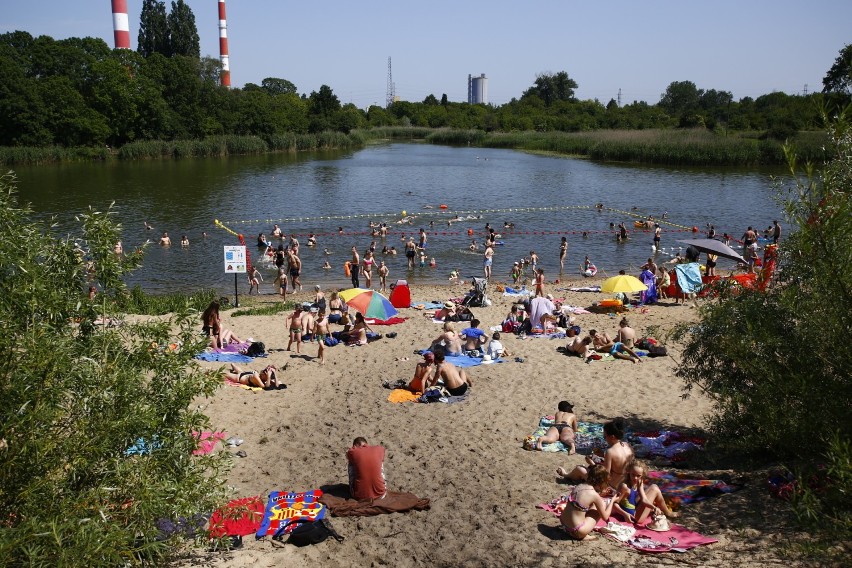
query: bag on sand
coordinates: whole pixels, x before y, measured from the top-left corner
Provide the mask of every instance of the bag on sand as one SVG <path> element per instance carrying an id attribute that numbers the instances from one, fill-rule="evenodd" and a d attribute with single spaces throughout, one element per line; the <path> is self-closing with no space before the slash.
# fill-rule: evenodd
<path id="1" fill-rule="evenodd" d="M 296 527 L 290 532 L 286 542 L 294 545 L 300 547 L 321 543 L 331 537 L 341 543 L 345 538 L 338 534 L 331 524 L 330 520 L 326 519 L 320 519 L 313 521 L 295 520 L 282 526 L 276 533 L 273 538 L 279 540 L 283 538 L 283 530 L 293 522 L 298 523 Z"/>
<path id="2" fill-rule="evenodd" d="M 648 357 L 660 357 L 667 356 L 667 350 L 665 346 L 657 345 L 652 345 L 648 347 Z"/>
<path id="3" fill-rule="evenodd" d="M 264 356 L 266 352 L 265 348 L 265 344 L 262 342 L 252 342 L 246 350 L 245 354 L 250 357 L 260 357 Z"/>

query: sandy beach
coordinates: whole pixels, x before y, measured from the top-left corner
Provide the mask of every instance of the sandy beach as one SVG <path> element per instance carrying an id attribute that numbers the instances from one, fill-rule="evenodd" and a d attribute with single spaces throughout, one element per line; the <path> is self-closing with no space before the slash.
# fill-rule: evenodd
<path id="1" fill-rule="evenodd" d="M 542 416 L 554 413 L 559 400 L 571 401 L 580 420 L 600 423 L 622 417 L 633 431 L 669 429 L 700 435 L 711 403 L 698 392 L 683 400 L 682 382 L 673 375 L 681 352 L 678 345 L 667 341 L 668 357 L 644 358 L 641 365 L 619 360 L 584 361 L 556 351 L 567 341 L 502 335 L 504 346 L 523 360 L 468 368 L 474 386 L 467 400 L 458 404 L 391 404 L 382 382 L 411 378 L 418 355 L 439 333 L 440 326 L 414 308 L 399 310 L 407 322 L 374 330 L 399 334 L 359 347 L 327 347 L 324 366 L 315 361 L 316 345 L 303 346 L 302 356 L 286 350 L 285 315 L 232 317 L 230 310 L 222 313 L 223 324 L 242 336 L 265 342 L 270 355 L 245 367 L 258 369 L 267 364 L 289 365 L 283 376 L 288 389 L 256 392 L 224 385 L 211 400 L 201 400 L 214 426 L 246 441 L 228 452 L 245 451 L 246 458 L 236 457 L 229 480 L 237 497 L 266 496 L 273 490 L 304 491 L 347 482 L 345 453 L 357 435 L 387 448 L 385 470 L 390 490 L 411 492 L 431 500 L 430 510 L 362 518 L 332 518 L 335 528 L 346 540 L 302 548 L 248 536 L 240 550 L 194 556 L 191 562 L 227 567 L 306 566 L 320 562 L 328 566 L 470 566 L 679 565 L 710 566 L 791 564 L 783 548 L 796 536 L 784 503 L 768 496 L 765 471 L 737 471 L 732 464 L 716 464 L 703 455 L 681 466 L 690 474 L 746 484 L 743 490 L 684 506 L 679 524 L 720 541 L 685 552 L 645 555 L 601 537 L 591 542 L 572 542 L 558 528 L 558 518 L 534 506 L 564 494 L 567 486 L 556 481 L 555 469 L 583 463 L 583 456 L 523 450 L 521 441 L 533 432 Z M 662 340 L 675 324 L 696 319 L 696 309 L 666 300 L 645 310 L 632 310 L 626 315 L 639 336 L 653 335 Z M 485 329 L 501 324 L 513 302 L 490 287 L 491 307 L 472 309 Z M 601 282 L 578 281 L 549 284 L 546 291 L 568 304 L 587 307 L 607 294 L 564 291 L 567 287 Z M 463 296 L 469 284 L 412 287 L 412 303 Z M 575 316 L 584 333 L 593 328 L 615 335 L 619 318 L 605 313 Z M 310 285 L 294 299 L 308 301 Z M 671 465 L 652 462 L 652 469 L 671 469 Z M 261 296 L 261 301 L 277 302 L 274 296 Z M 215 369 L 219 363 L 201 363 Z"/>

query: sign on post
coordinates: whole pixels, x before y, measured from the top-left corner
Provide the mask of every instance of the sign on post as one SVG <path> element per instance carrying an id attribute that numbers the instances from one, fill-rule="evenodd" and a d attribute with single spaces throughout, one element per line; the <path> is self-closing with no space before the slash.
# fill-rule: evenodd
<path id="1" fill-rule="evenodd" d="M 246 253 L 246 246 L 224 246 L 224 261 L 225 273 L 233 273 L 235 281 L 235 307 L 239 307 L 238 292 L 238 278 L 237 274 L 243 274 L 247 272 Z"/>

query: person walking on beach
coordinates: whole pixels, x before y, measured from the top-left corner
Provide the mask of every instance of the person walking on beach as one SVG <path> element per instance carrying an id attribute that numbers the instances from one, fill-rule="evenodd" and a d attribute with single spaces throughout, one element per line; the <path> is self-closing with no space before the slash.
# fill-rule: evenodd
<path id="1" fill-rule="evenodd" d="M 289 342 L 286 350 L 290 351 L 291 347 L 294 342 L 296 343 L 296 352 L 300 354 L 300 349 L 302 341 L 302 304 L 297 304 L 292 314 L 286 318 L 289 334 Z"/>
<path id="2" fill-rule="evenodd" d="M 365 253 L 362 263 L 361 271 L 365 277 L 366 285 L 368 289 L 372 289 L 372 271 L 375 261 L 373 257 L 373 253 L 368 249 Z"/>
<path id="3" fill-rule="evenodd" d="M 320 365 L 324 364 L 324 353 L 325 339 L 329 336 L 328 319 L 326 315 L 326 310 L 323 305 L 319 310 L 317 317 L 314 322 L 313 337 L 318 342 L 318 349 L 317 356 Z"/>
<path id="4" fill-rule="evenodd" d="M 347 470 L 349 482 L 349 488 L 351 497 L 359 501 L 369 501 L 377 499 L 383 499 L 387 494 L 386 482 L 383 464 L 386 449 L 382 446 L 370 446 L 364 437 L 356 437 L 346 455 L 348 466 Z"/>
<path id="5" fill-rule="evenodd" d="M 484 275 L 487 281 L 490 279 L 492 273 L 492 269 L 494 250 L 493 250 L 491 241 L 487 241 L 486 246 L 484 253 Z"/>
<path id="6" fill-rule="evenodd" d="M 544 272 L 543 268 L 539 268 L 536 273 L 535 280 L 535 296 L 540 297 L 545 296 L 544 289 L 544 285 L 545 281 Z"/>
<path id="7" fill-rule="evenodd" d="M 387 292 L 387 277 L 389 273 L 389 269 L 386 264 L 384 260 L 382 260 L 379 267 L 378 272 L 380 280 L 380 290 L 383 294 Z"/>
<path id="8" fill-rule="evenodd" d="M 567 253 L 568 247 L 567 238 L 563 236 L 561 239 L 559 255 L 560 267 L 560 274 L 563 274 L 565 261 L 567 257 Z"/>

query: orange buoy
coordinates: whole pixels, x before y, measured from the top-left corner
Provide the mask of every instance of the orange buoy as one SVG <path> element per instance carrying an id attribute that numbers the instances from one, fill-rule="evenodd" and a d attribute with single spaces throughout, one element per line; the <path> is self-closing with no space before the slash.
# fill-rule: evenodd
<path id="1" fill-rule="evenodd" d="M 474 233 L 472 228 L 468 228 L 467 233 L 468 236 L 473 236 Z"/>
<path id="2" fill-rule="evenodd" d="M 351 275 L 350 263 L 351 262 L 347 261 L 344 264 L 344 270 L 345 276 L 350 277 Z"/>
<path id="3" fill-rule="evenodd" d="M 692 232 L 694 233 L 698 233 L 699 232 L 699 228 L 697 226 L 693 226 L 692 228 Z"/>
<path id="4" fill-rule="evenodd" d="M 440 209 L 446 209 L 449 207 L 445 204 L 440 204 Z"/>

